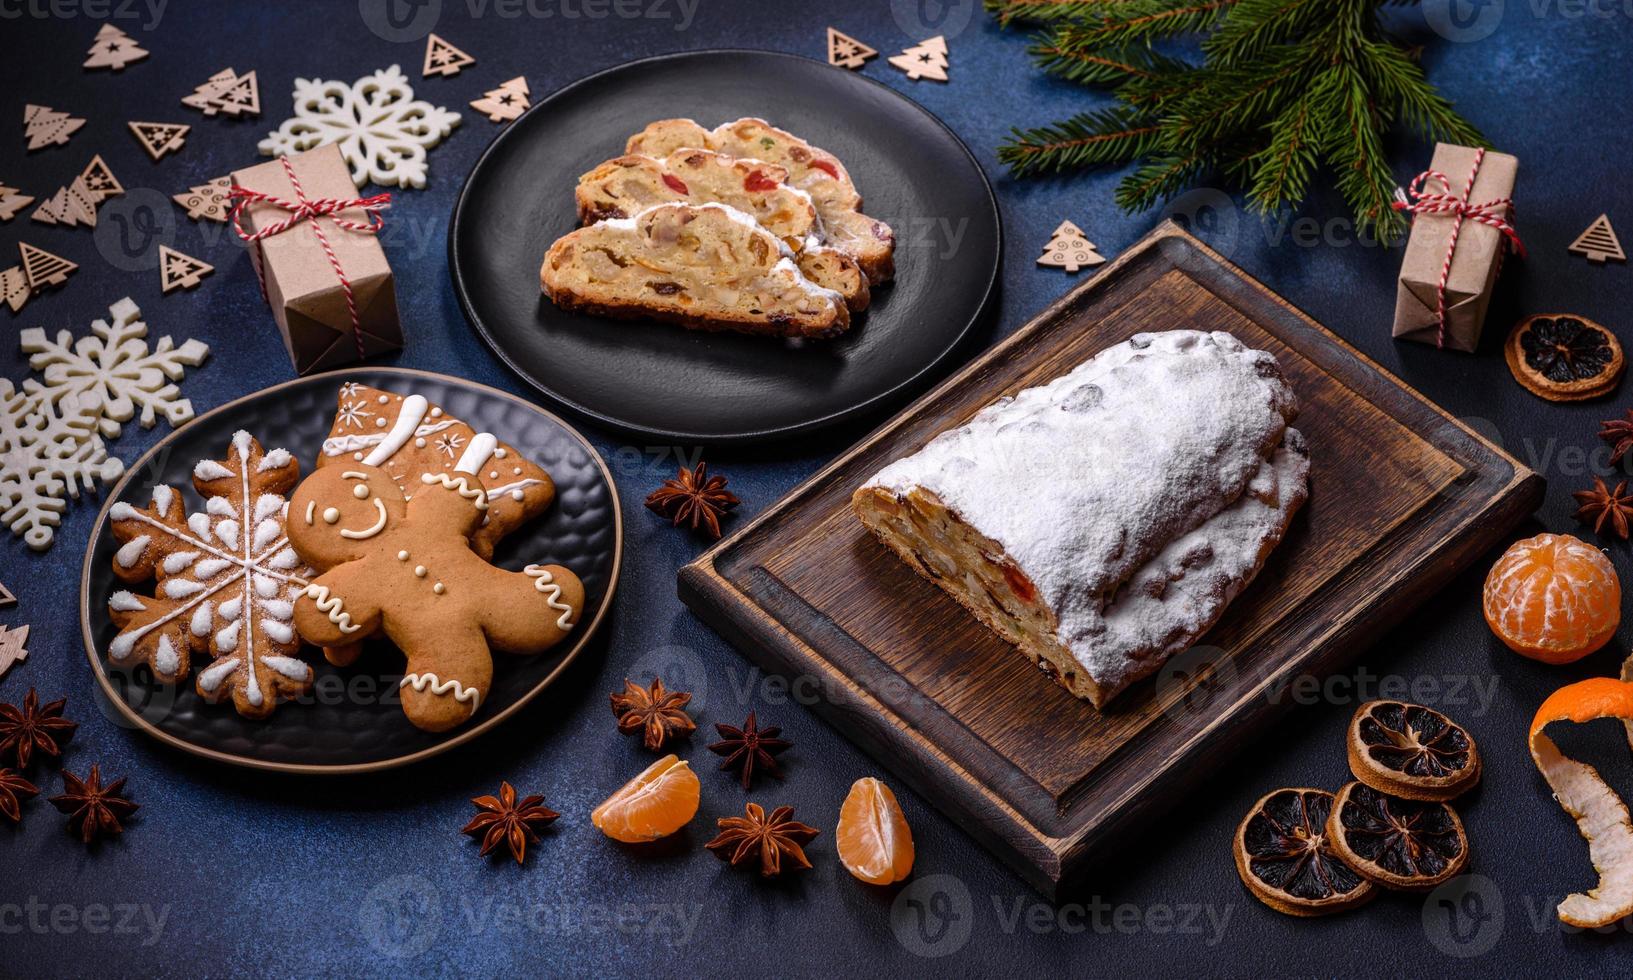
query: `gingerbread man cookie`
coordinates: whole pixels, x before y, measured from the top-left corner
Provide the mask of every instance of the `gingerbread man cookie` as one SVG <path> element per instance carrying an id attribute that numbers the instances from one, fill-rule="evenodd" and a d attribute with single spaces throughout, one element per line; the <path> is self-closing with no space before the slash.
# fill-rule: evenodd
<path id="1" fill-rule="evenodd" d="M 404 396 L 349 381 L 340 388 L 334 423 L 317 459 L 317 468 L 361 462 L 386 469 L 408 500 L 417 492 L 423 475 L 447 472 L 479 435 L 472 427 L 416 393 Z M 544 512 L 555 498 L 555 487 L 547 472 L 501 441 L 473 475 L 487 493 L 489 506 L 472 535 L 472 548 L 480 557 L 491 558 L 496 543 L 521 524 Z"/>
<path id="2" fill-rule="evenodd" d="M 488 495 L 474 476 L 490 463 L 499 444 L 491 434 L 475 433 L 451 469 L 421 475 L 410 500 L 387 469 L 361 461 L 321 468 L 297 487 L 290 504 L 289 539 L 300 557 L 322 573 L 309 584 L 295 604 L 294 624 L 301 637 L 327 648 L 333 662 L 350 660 L 360 640 L 381 630 L 407 655 L 407 672 L 400 684 L 404 712 L 415 726 L 430 731 L 445 731 L 470 719 L 488 693 L 493 671 L 490 649 L 525 655 L 539 654 L 562 640 L 574 626 L 584 601 L 583 585 L 572 572 L 560 566 L 528 565 L 521 573 L 495 568 L 475 553 L 471 538 L 489 507 Z"/>
<path id="3" fill-rule="evenodd" d="M 110 597 L 110 614 L 120 631 L 108 648 L 109 661 L 124 668 L 145 662 L 159 681 L 172 684 L 189 675 L 191 654 L 208 652 L 214 659 L 196 678 L 197 693 L 214 704 L 229 697 L 244 717 L 267 718 L 280 700 L 296 697 L 310 688 L 314 676 L 310 665 L 294 656 L 301 644 L 293 628 L 294 603 L 311 574 L 291 548 L 285 532 L 286 502 L 284 496 L 299 479 L 299 464 L 282 448 L 266 452 L 245 430 L 234 433 L 226 460 L 202 460 L 194 468 L 193 483 L 206 502 L 204 510 L 187 516 L 180 493 L 168 485 L 155 486 L 149 507 L 138 508 L 121 500 L 108 512 L 112 531 L 121 545 L 114 555 L 113 570 L 122 581 L 133 584 L 156 579 L 152 597 L 121 590 Z"/>

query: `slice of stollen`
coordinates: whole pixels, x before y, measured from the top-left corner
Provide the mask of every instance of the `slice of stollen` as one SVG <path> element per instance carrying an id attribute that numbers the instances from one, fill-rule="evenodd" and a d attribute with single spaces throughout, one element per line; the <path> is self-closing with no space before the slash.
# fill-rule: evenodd
<path id="1" fill-rule="evenodd" d="M 627 319 L 658 319 L 701 330 L 725 330 L 786 337 L 831 337 L 846 331 L 851 320 L 843 296 L 812 282 L 801 273 L 788 246 L 745 213 L 721 204 L 673 204 L 657 205 L 626 219 L 609 220 L 575 230 L 555 242 L 546 254 L 540 273 L 542 289 L 562 308 Z"/>

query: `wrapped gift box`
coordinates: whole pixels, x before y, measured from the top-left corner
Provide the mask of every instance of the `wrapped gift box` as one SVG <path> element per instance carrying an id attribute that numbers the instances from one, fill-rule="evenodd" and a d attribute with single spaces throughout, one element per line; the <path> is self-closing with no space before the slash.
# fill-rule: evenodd
<path id="1" fill-rule="evenodd" d="M 1509 240 L 1498 227 L 1465 215 L 1460 222 L 1455 211 L 1424 208 L 1429 196 L 1444 194 L 1476 207 L 1512 198 L 1517 170 L 1517 158 L 1507 154 L 1442 143 L 1436 145 L 1430 169 L 1446 176 L 1451 186 L 1442 186 L 1438 180 L 1420 178 L 1414 189 L 1420 192 L 1398 282 L 1392 336 L 1470 352 L 1478 345 L 1491 296 Z M 1452 259 L 1445 283 L 1446 320 L 1443 334 L 1439 316 L 1441 279 L 1449 250 Z M 1485 210 L 1500 214 L 1505 222 L 1512 219 L 1512 207 L 1504 204 Z"/>
<path id="2" fill-rule="evenodd" d="M 361 206 L 295 221 L 285 231 L 268 231 L 293 216 L 285 204 L 323 200 L 358 201 L 357 191 L 338 147 L 332 144 L 234 172 L 231 185 L 274 198 L 277 202 L 251 197 L 242 202 L 240 229 L 258 237 L 249 247 L 268 302 L 298 374 L 328 369 L 403 347 L 392 271 L 377 236 L 345 225 L 370 225 L 372 215 Z M 346 284 L 350 286 L 352 302 L 348 303 Z"/>

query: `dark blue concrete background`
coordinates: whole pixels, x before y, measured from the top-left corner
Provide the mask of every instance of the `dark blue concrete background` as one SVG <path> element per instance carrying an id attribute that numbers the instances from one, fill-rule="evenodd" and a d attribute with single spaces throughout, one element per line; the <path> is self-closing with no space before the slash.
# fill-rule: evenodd
<path id="1" fill-rule="evenodd" d="M 143 809 L 124 838 L 87 854 L 43 799 L 27 804 L 21 828 L 0 827 L 0 973 L 23 975 L 444 973 L 833 974 L 931 969 L 1013 974 L 1572 973 L 1625 972 L 1627 936 L 1569 934 L 1554 921 L 1553 902 L 1594 879 L 1584 845 L 1531 768 L 1522 739 L 1534 706 L 1564 679 L 1614 672 L 1625 643 L 1563 671 L 1521 661 L 1496 645 L 1479 619 L 1480 563 L 1318 693 L 1290 691 L 1287 717 L 1109 860 L 1079 902 L 1054 910 L 923 800 L 896 785 L 918 841 L 917 885 L 905 892 L 861 887 L 839 868 L 831 838 L 838 805 L 851 780 L 882 769 L 697 622 L 675 599 L 674 571 L 700 548 L 641 509 L 642 497 L 691 447 L 653 447 L 585 427 L 615 469 L 628 527 L 621 592 L 597 652 L 506 729 L 433 763 L 381 777 L 302 781 L 225 770 L 162 748 L 100 711 L 77 629 L 77 576 L 97 502 L 75 505 L 47 554 L 0 534 L 0 577 L 21 599 L 0 623 L 33 625 L 30 660 L 0 682 L 0 699 L 17 702 L 29 686 L 66 698 L 82 729 L 66 755 L 69 768 L 124 776 Z M 816 4 L 738 0 L 533 1 L 433 0 L 421 12 L 478 63 L 454 79 L 419 80 L 426 18 L 394 37 L 374 2 L 170 3 L 159 17 L 133 3 L 114 19 L 153 54 L 117 76 L 79 69 L 103 11 L 90 3 L 0 0 L 0 180 L 43 198 L 100 152 L 130 193 L 104 206 L 98 232 L 43 227 L 20 217 L 0 228 L 0 253 L 23 239 L 80 263 L 78 275 L 0 327 L 8 344 L 21 326 L 84 329 L 124 294 L 140 303 L 155 333 L 205 339 L 214 353 L 182 386 L 200 411 L 293 376 L 244 256 L 222 226 L 188 222 L 168 195 L 256 160 L 255 142 L 287 115 L 294 77 L 353 78 L 397 62 L 423 97 L 463 112 L 464 122 L 430 157 L 430 186 L 397 193 L 388 237 L 409 343 L 395 363 L 451 373 L 526 394 L 465 326 L 448 282 L 445 223 L 463 176 L 496 128 L 465 103 L 519 73 L 540 96 L 580 76 L 649 54 L 728 45 L 823 55 L 823 28 L 831 23 L 888 53 L 940 31 L 950 39 L 951 83 L 910 82 L 878 58 L 865 72 L 922 102 L 964 137 L 995 181 L 1007 240 L 1000 310 L 977 346 L 1013 330 L 1079 280 L 1032 264 L 1056 222 L 1070 217 L 1109 255 L 1144 235 L 1160 214 L 1122 215 L 1110 199 L 1119 173 L 1020 183 L 1003 176 L 993 149 L 1010 126 L 1046 123 L 1103 99 L 1042 77 L 1029 64 L 1025 34 L 1001 32 L 968 2 Z M 1594 423 L 1620 409 L 1621 395 L 1578 407 L 1543 404 L 1511 382 L 1496 346 L 1523 313 L 1572 310 L 1627 331 L 1633 269 L 1591 267 L 1564 248 L 1602 210 L 1633 236 L 1627 165 L 1633 153 L 1633 11 L 1621 2 L 1427 0 L 1438 34 L 1415 9 L 1398 15 L 1434 80 L 1500 148 L 1520 156 L 1520 224 L 1532 255 L 1508 276 L 1478 355 L 1445 353 L 1388 338 L 1399 253 L 1355 239 L 1333 194 L 1317 193 L 1306 213 L 1262 221 L 1209 190 L 1180 201 L 1219 249 L 1449 410 L 1492 435 L 1551 479 L 1541 525 L 1572 530 L 1570 493 L 1607 468 Z M 1390 896 L 1345 917 L 1305 923 L 1268 912 L 1240 888 L 1228 854 L 1232 829 L 1255 798 L 1278 785 L 1338 786 L 1346 777 L 1341 735 L 1355 702 L 1400 683 L 1469 724 L 1488 754 L 1484 786 L 1461 806 L 1474 847 L 1472 893 L 1453 900 Z M 703 852 L 714 818 L 739 809 L 744 794 L 711 766 L 701 733 L 684 751 L 702 772 L 706 800 L 692 827 L 651 854 L 614 846 L 588 824 L 588 810 L 650 758 L 613 730 L 604 697 L 628 675 L 656 669 L 697 690 L 702 727 L 756 710 L 793 739 L 786 780 L 754 791 L 822 828 L 811 872 L 768 886 Z M 459 831 L 473 795 L 494 791 L 504 778 L 565 814 L 521 867 L 483 862 Z M 855 432 L 711 458 L 754 514 L 855 437 Z M 202 118 L 177 100 L 224 65 L 259 72 L 264 115 L 246 122 Z M 200 290 L 160 297 L 149 237 L 133 227 L 145 203 L 178 248 L 218 266 Z M 20 119 L 31 101 L 87 118 L 69 145 L 25 154 Z M 128 119 L 190 122 L 186 150 L 153 164 L 124 128 Z M 1403 182 L 1428 163 L 1427 146 L 1393 141 L 1390 155 Z M 112 448 L 129 461 L 168 430 L 129 427 Z M 29 373 L 14 347 L 0 365 L 15 382 Z M 1603 756 L 1627 790 L 1625 753 Z M 39 774 L 47 796 L 60 790 L 49 766 Z"/>

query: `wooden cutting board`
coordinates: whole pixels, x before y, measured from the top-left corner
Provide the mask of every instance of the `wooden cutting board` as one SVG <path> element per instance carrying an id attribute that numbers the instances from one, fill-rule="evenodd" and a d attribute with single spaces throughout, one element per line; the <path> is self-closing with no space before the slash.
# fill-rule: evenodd
<path id="1" fill-rule="evenodd" d="M 819 712 L 1053 897 L 1091 869 L 1095 849 L 1136 833 L 1140 816 L 1166 805 L 1292 699 L 1276 696 L 1294 676 L 1332 672 L 1505 535 L 1542 500 L 1543 480 L 1172 223 L 1165 223 L 1090 280 L 896 417 L 679 573 L 682 600 L 759 665 L 784 675 L 810 677 Z M 885 464 L 914 451 L 999 397 L 1058 377 L 1095 353 L 1138 332 L 1179 328 L 1222 330 L 1275 355 L 1302 403 L 1296 426 L 1308 437 L 1312 457 L 1311 498 L 1260 575 L 1201 642 L 1101 712 L 1074 698 L 878 543 L 849 510 L 850 493 Z"/>

